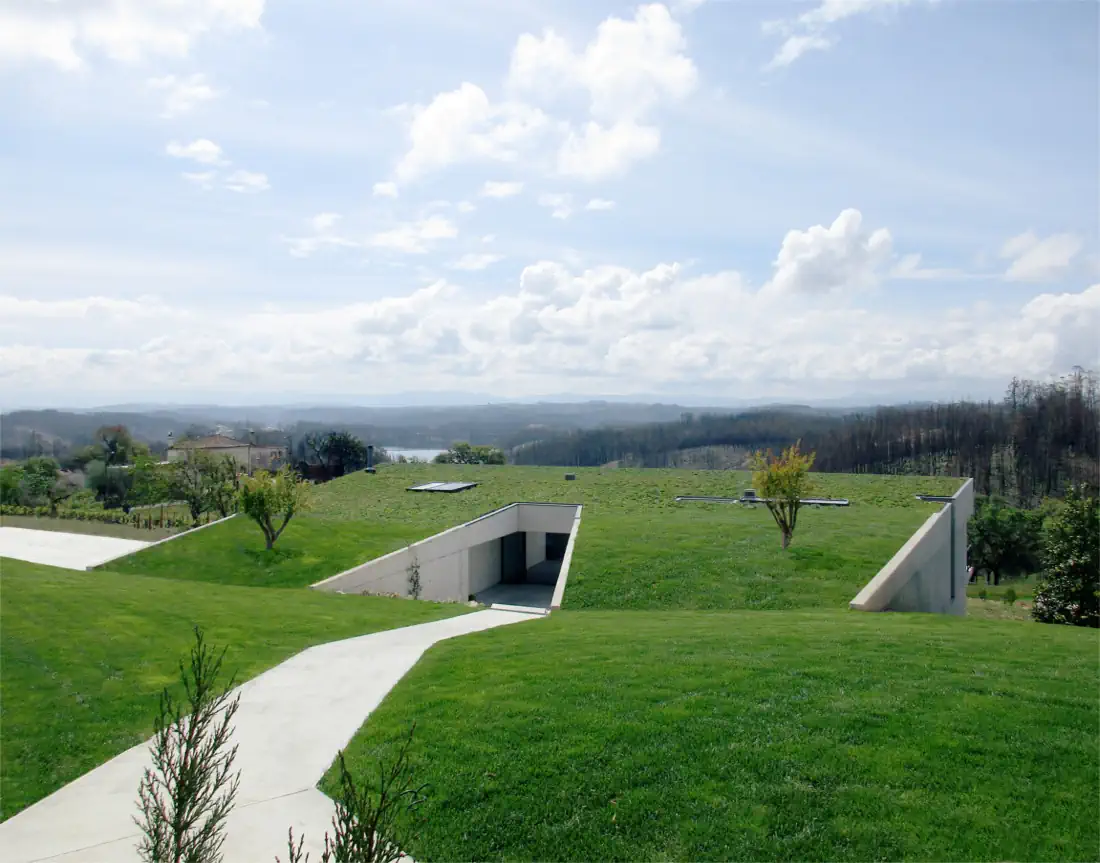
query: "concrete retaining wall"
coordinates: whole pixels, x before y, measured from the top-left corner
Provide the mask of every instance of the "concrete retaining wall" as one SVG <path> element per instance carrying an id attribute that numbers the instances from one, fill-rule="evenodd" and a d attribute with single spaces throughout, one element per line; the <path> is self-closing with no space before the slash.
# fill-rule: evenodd
<path id="1" fill-rule="evenodd" d="M 559 575 L 551 601 L 551 611 L 560 609 L 563 599 L 575 546 L 580 527 L 582 507 L 576 506 L 572 527 L 568 531 L 569 537 L 561 565 Z"/>
<path id="2" fill-rule="evenodd" d="M 316 589 L 345 593 L 409 596 L 408 569 L 414 558 L 420 565 L 421 599 L 439 601 L 465 601 L 472 595 L 500 581 L 501 538 L 519 531 L 529 532 L 528 549 L 532 544 L 530 533 L 542 534 L 542 558 L 545 558 L 545 532 L 571 532 L 579 517 L 580 506 L 569 505 L 516 503 L 509 505 L 472 521 L 447 530 L 384 556 L 357 566 L 312 585 Z M 563 563 L 563 577 L 568 567 Z"/>
<path id="3" fill-rule="evenodd" d="M 849 604 L 852 609 L 866 611 L 911 611 L 965 615 L 968 576 L 966 563 L 967 525 L 974 509 L 974 489 L 972 480 L 967 480 L 955 495 L 927 520 Z"/>

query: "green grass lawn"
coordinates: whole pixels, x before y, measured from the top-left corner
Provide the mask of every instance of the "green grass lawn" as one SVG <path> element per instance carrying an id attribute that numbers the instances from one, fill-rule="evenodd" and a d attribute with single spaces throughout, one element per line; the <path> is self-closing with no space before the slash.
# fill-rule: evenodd
<path id="1" fill-rule="evenodd" d="M 150 735 L 160 689 L 176 680 L 178 661 L 192 646 L 192 625 L 202 625 L 211 643 L 228 647 L 225 666 L 243 681 L 314 644 L 437 619 L 465 611 L 465 607 L 394 599 L 343 596 L 303 591 L 260 590 L 212 584 L 179 582 L 104 572 L 82 573 L 4 559 L 0 561 L 0 794 L 1 818 L 6 818 Z"/>
<path id="2" fill-rule="evenodd" d="M 264 551 L 260 529 L 242 517 L 111 564 L 111 569 L 157 576 L 256 586 L 304 586 L 515 501 L 582 503 L 585 507 L 564 602 L 568 608 L 689 609 L 839 607 L 851 599 L 936 508 L 913 499 L 916 492 L 952 493 L 959 485 L 958 479 L 815 474 L 819 493 L 853 500 L 848 508 L 809 508 L 803 511 L 791 553 L 781 553 L 778 532 L 765 508 L 674 502 L 678 494 L 737 496 L 750 482 L 747 472 L 719 471 L 578 469 L 576 481 L 564 481 L 560 467 L 383 466 L 375 476 L 361 472 L 317 487 L 315 511 L 294 519 L 272 552 Z M 477 480 L 479 487 L 456 495 L 405 492 L 405 487 L 431 479 Z"/>
<path id="3" fill-rule="evenodd" d="M 980 619 L 1004 620 L 1033 621 L 1031 614 L 1032 605 L 1030 600 L 1025 602 L 1019 601 L 1009 605 L 998 599 L 990 599 L 984 600 L 968 596 L 967 603 L 967 616 Z"/>
<path id="4" fill-rule="evenodd" d="M 348 748 L 352 771 L 366 775 L 416 719 L 416 776 L 434 789 L 418 815 L 407 851 L 419 860 L 710 860 L 1096 860 L 1100 851 L 1098 725 L 1098 633 L 1093 630 L 936 616 L 842 612 L 561 612 L 541 621 L 481 633 L 436 645 L 376 711 Z"/>
<path id="5" fill-rule="evenodd" d="M 115 524 L 66 518 L 59 518 L 0 515 L 0 526 L 18 528 L 132 539 L 153 542 L 173 535 L 178 531 L 162 528 L 145 529 L 123 524 Z"/>
<path id="6" fill-rule="evenodd" d="M 1030 602 L 1033 597 L 1035 589 L 1039 582 L 1039 575 L 1032 575 L 1026 577 L 1003 579 L 1000 585 L 986 584 L 984 578 L 978 579 L 975 583 L 967 585 L 967 597 L 979 597 L 980 593 L 984 591 L 987 598 L 1001 600 L 1009 589 L 1014 590 L 1018 599 Z"/>

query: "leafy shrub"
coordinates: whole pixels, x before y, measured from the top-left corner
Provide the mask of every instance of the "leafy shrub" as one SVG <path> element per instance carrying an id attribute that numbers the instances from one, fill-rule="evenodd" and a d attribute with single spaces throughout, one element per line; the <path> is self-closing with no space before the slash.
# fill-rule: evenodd
<path id="1" fill-rule="evenodd" d="M 1037 621 L 1100 628 L 1100 499 L 1078 488 L 1071 488 L 1067 494 L 1064 505 L 1051 520 L 1045 535 L 1045 568 L 1043 579 L 1036 589 L 1032 615 Z"/>
<path id="2" fill-rule="evenodd" d="M 1018 597 L 1016 591 L 1012 588 L 1008 588 L 1003 597 L 1003 602 L 1007 605 L 1013 605 L 1016 601 Z"/>

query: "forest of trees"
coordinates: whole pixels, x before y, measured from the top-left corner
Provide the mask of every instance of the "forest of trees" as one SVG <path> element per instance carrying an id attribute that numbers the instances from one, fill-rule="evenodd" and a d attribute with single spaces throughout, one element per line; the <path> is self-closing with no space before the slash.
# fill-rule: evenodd
<path id="1" fill-rule="evenodd" d="M 1070 484 L 1096 485 L 1100 464 L 1100 399 L 1096 374 L 1079 369 L 1055 381 L 1041 382 L 1013 379 L 1002 402 L 971 402 L 880 408 L 871 413 L 844 416 L 788 411 L 752 411 L 734 415 L 684 416 L 680 422 L 572 432 L 515 448 L 511 459 L 517 463 L 580 466 L 622 461 L 649 466 L 664 466 L 674 452 L 706 446 L 732 446 L 753 449 L 780 448 L 801 439 L 804 449 L 817 452 L 816 470 L 832 472 L 973 476 L 980 494 L 995 494 L 1028 506 L 1044 497 L 1060 494 Z"/>

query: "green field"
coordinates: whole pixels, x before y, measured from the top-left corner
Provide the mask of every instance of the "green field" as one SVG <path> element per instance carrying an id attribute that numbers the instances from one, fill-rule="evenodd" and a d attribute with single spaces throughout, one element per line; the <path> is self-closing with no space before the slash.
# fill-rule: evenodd
<path id="1" fill-rule="evenodd" d="M 559 468 L 428 466 L 383 466 L 376 475 L 358 473 L 319 487 L 315 511 L 295 519 L 273 550 L 265 552 L 259 528 L 242 517 L 114 563 L 111 568 L 148 575 L 256 586 L 304 586 L 514 501 L 580 502 L 585 507 L 565 601 L 568 608 L 641 609 L 680 608 L 688 609 L 838 607 L 850 600 L 935 509 L 914 499 L 916 492 L 952 493 L 959 480 L 910 477 L 814 475 L 820 494 L 851 499 L 847 508 L 810 508 L 803 512 L 791 552 L 780 551 L 778 532 L 765 508 L 675 502 L 677 494 L 737 496 L 751 481 L 744 472 L 577 469 L 577 480 L 566 482 Z M 407 486 L 434 479 L 476 480 L 480 486 L 456 495 L 405 492 Z"/>
<path id="2" fill-rule="evenodd" d="M 567 483 L 560 468 L 385 466 L 375 476 L 360 473 L 317 487 L 315 510 L 295 520 L 269 553 L 256 526 L 241 517 L 112 563 L 111 570 L 77 573 L 3 561 L 0 604 L 3 815 L 7 816 L 148 735 L 156 693 L 189 645 L 191 622 L 201 622 L 214 642 L 231 645 L 229 664 L 247 678 L 312 644 L 460 612 L 462 607 L 313 593 L 303 586 L 517 500 L 584 504 L 563 610 L 548 618 L 448 641 L 433 648 L 372 715 L 348 748 L 352 769 L 362 771 L 415 720 L 417 776 L 434 788 L 406 850 L 417 859 L 1099 859 L 1098 633 L 1028 622 L 1027 605 L 978 600 L 970 586 L 967 618 L 848 612 L 845 605 L 934 511 L 916 493 L 952 493 L 958 480 L 906 477 L 815 475 L 818 494 L 850 498 L 851 507 L 804 509 L 792 548 L 785 553 L 766 509 L 674 501 L 681 494 L 737 496 L 750 482 L 744 472 L 582 469 Z M 432 479 L 470 479 L 480 486 L 454 495 L 409 493 L 405 487 Z"/>
<path id="3" fill-rule="evenodd" d="M 212 644 L 227 646 L 226 667 L 245 680 L 314 644 L 437 619 L 466 611 L 462 606 L 284 590 L 260 590 L 200 583 L 187 583 L 102 572 L 82 573 L 4 559 L 0 560 L 0 726 L 3 735 L 0 750 L 0 817 L 6 818 L 150 735 L 160 688 L 176 680 L 178 659 L 191 647 L 193 625 L 201 624 Z"/>
<path id="4" fill-rule="evenodd" d="M 406 850 L 418 860 L 704 860 L 1095 860 L 1100 849 L 1097 632 L 1091 630 L 934 616 L 842 612 L 562 612 L 547 619 L 457 639 L 434 646 L 373 715 L 349 747 L 350 767 L 365 774 L 416 719 L 416 776 L 433 784 L 429 801 L 410 825 L 416 837 Z"/>

